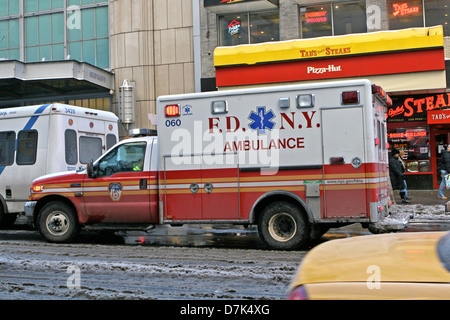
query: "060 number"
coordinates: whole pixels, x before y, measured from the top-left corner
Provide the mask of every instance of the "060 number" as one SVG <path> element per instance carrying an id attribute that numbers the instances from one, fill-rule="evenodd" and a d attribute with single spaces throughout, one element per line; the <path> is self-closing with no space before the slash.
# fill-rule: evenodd
<path id="1" fill-rule="evenodd" d="M 166 120 L 165 124 L 167 128 L 168 127 L 176 127 L 181 125 L 181 119 L 175 119 L 171 120 Z"/>

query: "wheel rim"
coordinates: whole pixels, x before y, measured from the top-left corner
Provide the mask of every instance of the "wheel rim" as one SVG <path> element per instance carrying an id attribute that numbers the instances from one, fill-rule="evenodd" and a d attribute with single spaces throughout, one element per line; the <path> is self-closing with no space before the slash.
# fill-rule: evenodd
<path id="1" fill-rule="evenodd" d="M 268 230 L 271 236 L 277 241 L 284 242 L 288 241 L 294 237 L 297 231 L 297 224 L 293 217 L 286 213 L 278 213 L 270 218 L 268 225 Z"/>
<path id="2" fill-rule="evenodd" d="M 47 229 L 52 235 L 56 236 L 60 236 L 65 234 L 69 228 L 70 224 L 69 217 L 64 212 L 56 211 L 57 212 L 53 212 L 47 217 L 46 222 Z"/>

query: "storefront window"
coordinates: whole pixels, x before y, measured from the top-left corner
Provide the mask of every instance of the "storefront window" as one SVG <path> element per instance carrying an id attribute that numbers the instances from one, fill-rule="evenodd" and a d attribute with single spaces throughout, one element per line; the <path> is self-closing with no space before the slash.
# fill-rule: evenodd
<path id="1" fill-rule="evenodd" d="M 334 19 L 333 17 L 334 27 L 334 35 L 341 35 L 355 33 L 363 33 L 367 32 L 366 15 L 366 10 L 365 1 L 355 1 L 353 2 L 348 2 L 333 4 L 333 11 Z"/>
<path id="2" fill-rule="evenodd" d="M 268 12 L 251 13 L 249 16 L 250 26 L 250 43 L 258 43 L 279 40 L 279 15 L 278 11 L 270 11 Z"/>
<path id="3" fill-rule="evenodd" d="M 219 44 L 225 46 L 273 41 L 277 41 L 280 39 L 279 32 L 279 15 L 278 11 L 267 11 L 252 13 L 241 13 L 219 16 L 219 26 L 220 30 L 219 35 Z"/>
<path id="4" fill-rule="evenodd" d="M 404 150 L 405 154 L 403 161 L 404 161 L 408 172 L 431 172 L 430 159 L 430 144 L 429 129 L 426 127 L 418 128 L 406 128 L 388 129 L 388 141 L 391 148 L 400 149 Z"/>
<path id="5" fill-rule="evenodd" d="M 426 26 L 442 25 L 444 30 L 444 35 L 449 37 L 450 33 L 449 23 L 450 11 L 450 0 L 428 0 L 424 1 L 425 9 L 425 16 Z"/>
<path id="6" fill-rule="evenodd" d="M 389 29 L 393 30 L 416 27 L 423 27 L 424 23 L 423 18 L 423 13 L 422 0 L 405 1 L 399 0 L 388 0 L 387 5 L 388 5 L 388 9 Z"/>
<path id="7" fill-rule="evenodd" d="M 233 14 L 219 17 L 220 38 L 219 39 L 220 45 L 225 46 L 237 45 L 241 44 L 245 44 L 249 42 L 248 37 L 248 16 L 245 12 L 241 14 Z"/>
<path id="8" fill-rule="evenodd" d="M 331 4 L 329 4 L 325 5 L 312 6 L 300 8 L 302 33 L 302 38 L 309 38 L 327 36 L 332 36 Z"/>
<path id="9" fill-rule="evenodd" d="M 303 7 L 300 7 L 301 29 L 302 38 L 309 38 L 326 36 L 341 35 L 355 33 L 360 33 L 367 32 L 366 19 L 366 8 L 365 1 L 349 1 L 347 2 L 336 2 L 329 4 L 315 5 Z"/>

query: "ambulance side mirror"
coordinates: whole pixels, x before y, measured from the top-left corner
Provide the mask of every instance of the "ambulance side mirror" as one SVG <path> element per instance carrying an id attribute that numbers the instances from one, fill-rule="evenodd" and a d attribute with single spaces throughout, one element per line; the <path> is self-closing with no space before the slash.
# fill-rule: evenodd
<path id="1" fill-rule="evenodd" d="M 90 160 L 87 165 L 86 170 L 87 170 L 87 174 L 88 178 L 95 178 L 96 174 L 95 174 L 96 172 L 94 171 L 96 171 L 93 164 L 93 160 Z"/>

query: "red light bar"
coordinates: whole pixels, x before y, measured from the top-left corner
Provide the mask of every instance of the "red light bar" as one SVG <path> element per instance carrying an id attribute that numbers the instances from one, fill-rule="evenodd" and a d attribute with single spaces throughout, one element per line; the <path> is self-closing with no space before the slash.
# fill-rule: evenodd
<path id="1" fill-rule="evenodd" d="M 342 92 L 341 95 L 341 103 L 344 105 L 355 104 L 359 104 L 359 95 L 358 91 L 348 91 L 346 92 Z"/>
<path id="2" fill-rule="evenodd" d="M 165 115 L 168 117 L 179 116 L 180 114 L 180 105 L 176 104 L 174 105 L 166 105 L 165 110 Z"/>
<path id="3" fill-rule="evenodd" d="M 379 86 L 373 84 L 372 87 L 372 93 L 376 95 L 388 105 L 386 106 L 391 106 L 392 104 L 392 100 L 386 92 Z"/>

